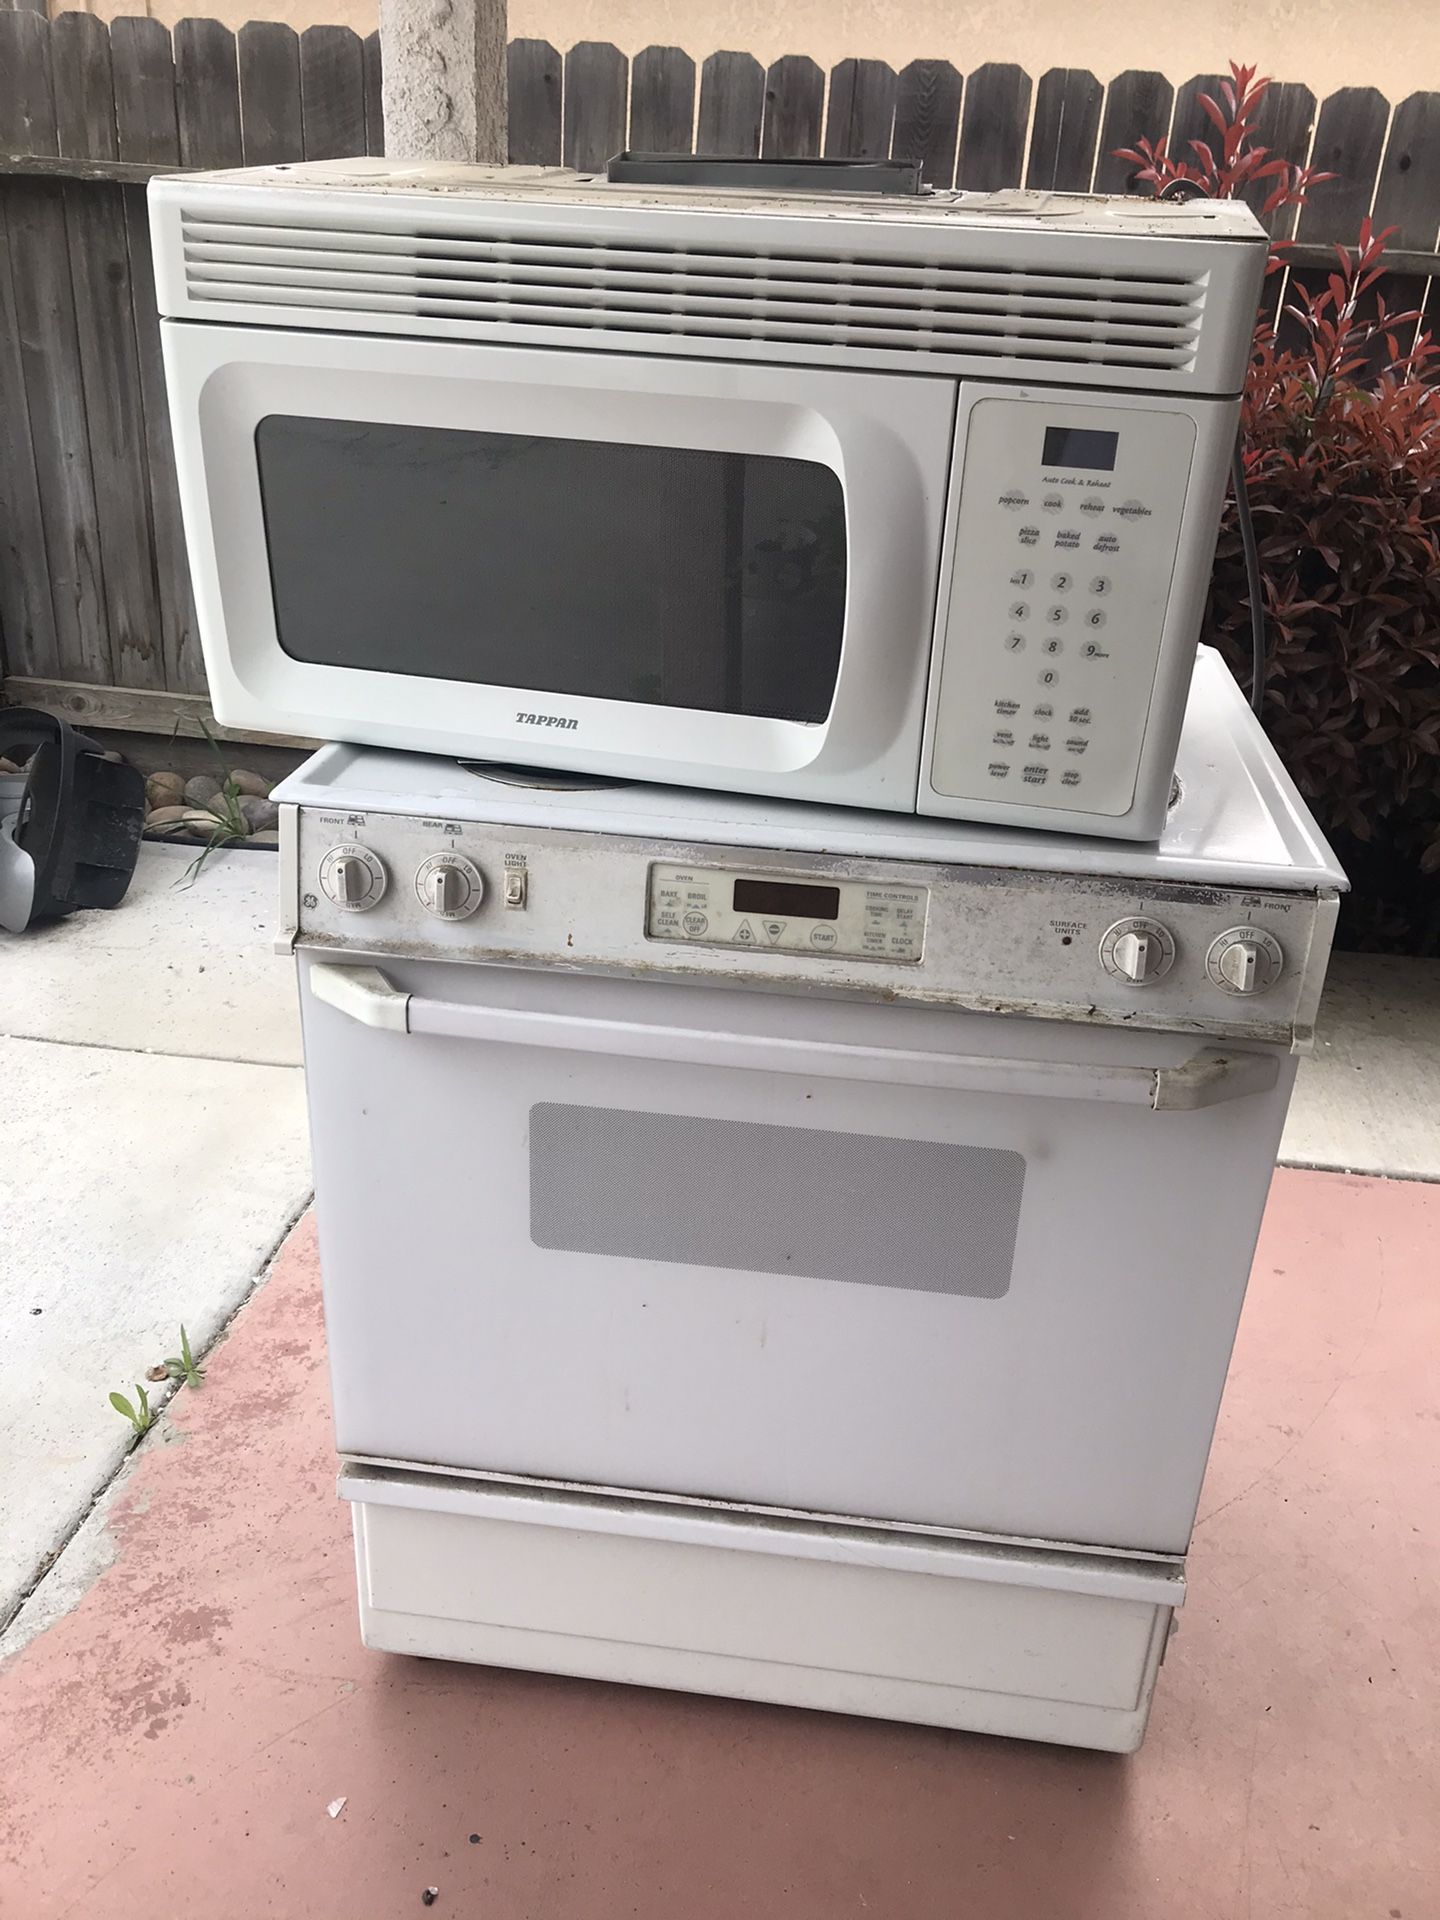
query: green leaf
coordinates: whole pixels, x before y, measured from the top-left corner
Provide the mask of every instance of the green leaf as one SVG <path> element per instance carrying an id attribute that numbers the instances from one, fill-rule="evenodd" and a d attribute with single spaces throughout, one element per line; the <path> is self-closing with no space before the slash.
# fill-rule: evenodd
<path id="1" fill-rule="evenodd" d="M 133 1423 L 137 1423 L 137 1416 L 134 1409 L 125 1396 L 117 1391 L 112 1391 L 109 1396 L 109 1402 L 112 1407 Z"/>

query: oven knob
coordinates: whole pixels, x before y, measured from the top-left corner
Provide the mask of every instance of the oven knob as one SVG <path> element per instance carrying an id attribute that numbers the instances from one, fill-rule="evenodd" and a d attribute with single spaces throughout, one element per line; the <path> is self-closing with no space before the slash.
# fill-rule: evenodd
<path id="1" fill-rule="evenodd" d="M 1284 968 L 1284 956 L 1278 942 L 1269 934 L 1256 928 L 1243 926 L 1227 930 L 1212 943 L 1207 956 L 1207 973 L 1213 984 L 1230 994 L 1249 995 L 1265 991 L 1279 978 Z"/>
<path id="2" fill-rule="evenodd" d="M 1116 923 L 1105 932 L 1100 945 L 1100 961 L 1109 974 L 1129 985 L 1146 986 L 1162 978 L 1173 965 L 1176 950 L 1174 936 L 1162 923 L 1142 916 L 1134 916 Z"/>
<path id="3" fill-rule="evenodd" d="M 415 883 L 416 894 L 422 907 L 433 916 L 449 920 L 465 919 L 481 905 L 485 888 L 483 877 L 478 868 L 464 855 L 451 853 L 433 856 L 422 864 L 417 873 Z"/>
<path id="4" fill-rule="evenodd" d="M 388 877 L 381 861 L 367 848 L 347 843 L 330 849 L 321 862 L 319 877 L 322 889 L 330 900 L 343 910 L 351 912 L 367 911 L 378 903 L 386 891 Z"/>

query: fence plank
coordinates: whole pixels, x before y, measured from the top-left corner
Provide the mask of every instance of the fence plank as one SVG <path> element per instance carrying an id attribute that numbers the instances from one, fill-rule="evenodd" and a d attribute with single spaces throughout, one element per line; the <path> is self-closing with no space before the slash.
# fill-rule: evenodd
<path id="1" fill-rule="evenodd" d="M 1168 149 L 1171 158 L 1193 165 L 1199 164 L 1189 145 L 1192 140 L 1203 140 L 1214 152 L 1218 139 L 1217 129 L 1200 104 L 1200 95 L 1206 94 L 1220 104 L 1220 87 L 1228 75 L 1200 74 L 1188 79 L 1176 91 Z"/>
<path id="2" fill-rule="evenodd" d="M 518 39 L 511 42 L 507 51 L 509 161 L 529 165 L 560 165 L 562 155 L 562 58 L 549 42 L 536 39 Z"/>
<path id="3" fill-rule="evenodd" d="M 59 14 L 50 27 L 51 56 L 54 81 L 58 147 L 62 156 L 114 161 L 118 156 L 109 29 L 98 17 L 75 10 Z"/>
<path id="4" fill-rule="evenodd" d="M 700 154 L 753 158 L 759 155 L 766 75 L 757 60 L 749 53 L 721 51 L 708 56 L 701 67 L 698 125 L 695 150 Z"/>
<path id="5" fill-rule="evenodd" d="M 206 686 L 198 641 L 198 632 L 182 526 L 161 348 L 145 191 L 141 186 L 122 187 L 130 264 L 130 284 L 138 362 L 160 622 L 160 640 L 164 685 L 174 690 L 203 692 Z"/>
<path id="6" fill-rule="evenodd" d="M 21 154 L 57 155 L 56 114 L 52 80 L 50 27 L 41 14 L 29 10 L 0 12 L 0 75 L 5 78 L 0 90 L 0 151 Z"/>
<path id="7" fill-rule="evenodd" d="M 692 150 L 695 121 L 696 70 L 694 60 L 679 47 L 649 46 L 632 60 L 629 145 L 640 152 L 688 153 Z"/>
<path id="8" fill-rule="evenodd" d="M 42 512 L 44 564 L 48 567 L 55 632 L 55 669 L 59 677 L 104 680 L 110 669 L 98 552 L 95 541 L 95 501 L 82 385 L 62 183 L 14 180 L 6 187 L 6 214 L 12 266 L 15 327 L 27 395 L 38 492 Z"/>
<path id="9" fill-rule="evenodd" d="M 0 514 L 0 668 L 10 673 L 36 673 L 56 660 L 55 626 L 45 554 L 45 536 L 19 336 L 9 242 L 7 208 L 14 187 L 0 180 L 0 498 L 5 508 Z"/>
<path id="10" fill-rule="evenodd" d="M 563 142 L 565 164 L 586 172 L 602 170 L 608 160 L 625 146 L 627 91 L 627 64 L 624 56 L 612 43 L 579 42 L 566 54 L 564 67 Z"/>
<path id="11" fill-rule="evenodd" d="M 1086 70 L 1051 69 L 1042 76 L 1037 87 L 1026 182 L 1031 189 L 1088 192 L 1094 170 L 1104 91 L 1096 77 Z"/>
<path id="12" fill-rule="evenodd" d="M 816 62 L 807 56 L 788 55 L 774 62 L 766 74 L 762 153 L 766 158 L 806 158 L 819 156 L 824 111 L 825 74 Z"/>
<path id="13" fill-rule="evenodd" d="M 235 38 L 231 30 L 214 19 L 186 18 L 177 23 L 173 32 L 176 84 L 176 102 L 181 161 L 184 166 L 212 168 L 240 166 L 243 156 L 240 116 L 238 65 Z"/>
<path id="14" fill-rule="evenodd" d="M 1315 122 L 1316 100 L 1310 88 L 1297 83 L 1275 83 L 1268 89 L 1253 122 L 1256 139 L 1276 156 L 1296 165 L 1304 165 L 1309 155 Z M 1261 218 L 1271 235 L 1286 239 L 1293 233 L 1298 209 L 1284 206 Z M 1275 182 L 1271 179 L 1251 187 L 1243 196 L 1258 216 Z"/>
<path id="15" fill-rule="evenodd" d="M 379 30 L 366 35 L 362 44 L 364 76 L 364 107 L 366 154 L 379 157 L 384 154 L 383 83 L 383 58 Z"/>
<path id="16" fill-rule="evenodd" d="M 1032 88 L 1030 77 L 1016 64 L 989 63 L 971 75 L 966 85 L 957 168 L 957 185 L 969 190 L 991 190 L 1020 184 Z"/>
<path id="17" fill-rule="evenodd" d="M 110 31 L 119 159 L 162 165 L 176 165 L 180 158 L 176 109 L 174 60 L 170 32 L 160 21 L 135 15 L 113 19 Z"/>
<path id="18" fill-rule="evenodd" d="M 303 142 L 299 39 L 292 28 L 280 22 L 251 21 L 240 27 L 237 36 L 243 154 L 245 165 L 268 165 L 303 159 Z"/>
<path id="19" fill-rule="evenodd" d="M 1379 172 L 1373 211 L 1376 228 L 1395 226 L 1394 242 L 1398 247 L 1434 248 L 1440 225 L 1440 93 L 1414 93 L 1396 106 L 1385 153 Z"/>
<path id="20" fill-rule="evenodd" d="M 122 186 L 72 181 L 64 189 L 80 367 L 92 473 L 110 668 L 117 684 L 152 688 L 164 684 L 160 617 L 152 557 L 148 470 Z"/>
<path id="21" fill-rule="evenodd" d="M 1114 157 L 1117 148 L 1133 148 L 1142 137 L 1155 141 L 1166 133 L 1172 117 L 1174 94 L 1170 81 L 1157 72 L 1130 69 L 1116 77 L 1108 87 L 1102 123 L 1093 185 L 1096 192 L 1121 193 L 1134 190 L 1132 168 Z"/>
<path id="22" fill-rule="evenodd" d="M 1338 177 L 1317 187 L 1300 213 L 1296 226 L 1297 237 L 1304 241 L 1354 241 L 1360 222 L 1370 206 L 1375 178 L 1380 162 L 1389 115 L 1388 102 L 1373 88 L 1344 88 L 1329 96 L 1320 108 L 1310 162 Z"/>
<path id="23" fill-rule="evenodd" d="M 844 158 L 883 158 L 889 156 L 896 107 L 897 77 L 890 65 L 876 60 L 849 59 L 840 61 L 832 71 L 826 124 L 825 155 Z"/>
<path id="24" fill-rule="evenodd" d="M 300 37 L 300 66 L 304 154 L 308 161 L 363 156 L 366 144 L 363 50 L 359 37 L 350 27 L 319 25 L 305 28 Z"/>
<path id="25" fill-rule="evenodd" d="M 921 162 L 923 179 L 934 187 L 949 188 L 954 181 L 963 85 L 962 77 L 948 61 L 923 59 L 910 62 L 898 75 L 891 155 L 895 158 Z"/>

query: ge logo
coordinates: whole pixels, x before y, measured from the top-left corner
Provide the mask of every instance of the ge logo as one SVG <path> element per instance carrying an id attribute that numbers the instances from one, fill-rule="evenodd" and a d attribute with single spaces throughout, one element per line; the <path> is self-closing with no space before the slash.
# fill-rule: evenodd
<path id="1" fill-rule="evenodd" d="M 306 893 L 303 897 L 303 905 L 308 909 L 315 909 L 318 905 L 318 896 L 313 893 Z"/>

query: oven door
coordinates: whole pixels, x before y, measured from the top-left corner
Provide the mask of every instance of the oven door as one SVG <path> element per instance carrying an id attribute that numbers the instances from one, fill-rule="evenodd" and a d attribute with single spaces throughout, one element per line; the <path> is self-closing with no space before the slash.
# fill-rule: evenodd
<path id="1" fill-rule="evenodd" d="M 962 1013 L 444 963 L 340 967 L 302 958 L 302 1000 L 338 1445 L 352 1455 L 1014 1536 L 1178 1554 L 1187 1542 L 1294 1067 L 1277 1051 L 1215 1060 L 1196 1111 L 1155 1111 L 1152 1100 L 1204 1041 Z"/>
<path id="2" fill-rule="evenodd" d="M 229 725 L 913 811 L 955 401 L 952 380 L 166 322 L 165 352 L 186 529 L 215 712 Z"/>

